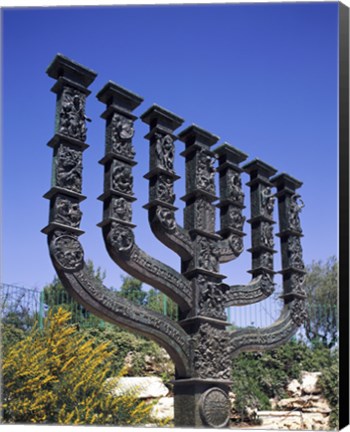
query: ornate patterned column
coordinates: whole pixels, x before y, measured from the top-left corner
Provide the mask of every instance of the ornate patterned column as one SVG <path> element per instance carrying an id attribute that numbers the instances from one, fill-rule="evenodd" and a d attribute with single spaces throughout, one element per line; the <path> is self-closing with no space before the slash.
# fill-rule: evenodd
<path id="1" fill-rule="evenodd" d="M 135 226 L 132 222 L 132 202 L 136 200 L 133 190 L 133 184 L 132 167 L 137 164 L 134 160 L 135 152 L 132 142 L 134 131 L 134 121 L 137 117 L 131 112 L 140 105 L 143 99 L 139 96 L 110 81 L 97 94 L 98 100 L 108 106 L 101 116 L 106 120 L 105 156 L 99 161 L 104 167 L 104 192 L 99 198 L 103 203 L 103 221 L 98 225 L 111 236 L 111 240 L 121 253 L 127 253 L 133 245 L 134 237 L 132 230 Z"/>
<path id="2" fill-rule="evenodd" d="M 220 210 L 221 230 L 217 233 L 227 240 L 228 245 L 221 244 L 221 251 L 220 262 L 222 263 L 230 261 L 237 258 L 243 251 L 243 238 L 245 235 L 243 229 L 245 218 L 242 213 L 244 207 L 244 194 L 242 190 L 241 174 L 243 169 L 238 165 L 249 157 L 244 153 L 226 143 L 215 150 L 218 157 L 219 165 L 217 171 L 219 172 L 220 202 L 217 206 Z"/>
<path id="3" fill-rule="evenodd" d="M 85 114 L 85 107 L 86 99 L 90 92 L 87 88 L 94 80 L 97 74 L 93 71 L 78 64 L 59 54 L 58 54 L 47 69 L 47 74 L 57 80 L 51 91 L 57 94 L 55 124 L 55 133 L 52 139 L 48 142 L 48 146 L 53 148 L 53 158 L 51 188 L 43 197 L 50 200 L 49 224 L 42 230 L 48 237 L 51 251 L 54 255 L 59 267 L 71 270 L 82 266 L 83 251 L 77 239 L 83 232 L 80 228 L 82 213 L 80 209 L 80 202 L 86 198 L 82 193 L 82 153 L 88 146 L 85 141 L 87 132 L 86 121 L 91 121 Z"/>
<path id="4" fill-rule="evenodd" d="M 150 225 L 153 232 L 158 239 L 184 259 L 187 260 L 192 258 L 192 242 L 188 232 L 176 223 L 175 214 L 177 208 L 173 205 L 175 200 L 174 187 L 174 182 L 180 178 L 174 172 L 175 141 L 177 137 L 173 132 L 183 123 L 182 119 L 169 111 L 157 105 L 154 105 L 141 116 L 142 121 L 150 126 L 150 132 L 144 137 L 150 141 L 150 170 L 144 177 L 149 180 L 149 203 L 144 206 L 148 211 Z"/>
<path id="5" fill-rule="evenodd" d="M 251 219 L 247 222 L 251 224 L 252 232 L 252 248 L 247 250 L 252 253 L 252 270 L 249 271 L 254 278 L 263 275 L 272 280 L 275 273 L 273 269 L 273 256 L 276 252 L 274 249 L 274 243 L 273 224 L 275 224 L 273 219 L 274 201 L 275 199 L 272 190 L 272 184 L 269 178 L 277 172 L 274 168 L 259 160 L 256 159 L 242 167 L 245 171 L 250 174 L 250 182 L 246 183 L 250 187 L 251 209 Z"/>
<path id="6" fill-rule="evenodd" d="M 174 383 L 175 405 L 175 415 L 177 419 L 177 426 L 202 426 L 223 427 L 227 425 L 229 417 L 229 398 L 231 361 L 226 318 L 223 302 L 224 292 L 221 282 L 225 276 L 219 273 L 221 235 L 215 233 L 215 207 L 212 203 L 217 200 L 214 179 L 215 172 L 214 163 L 215 154 L 209 148 L 218 141 L 218 137 L 194 125 L 181 132 L 178 137 L 187 145 L 182 155 L 186 158 L 186 195 L 182 198 L 186 204 L 184 212 L 184 227 L 192 238 L 194 258 L 182 261 L 182 272 L 192 283 L 194 306 L 188 315 L 179 321 L 182 326 L 191 337 L 193 349 L 192 353 L 193 375 L 191 379 L 177 379 Z"/>
<path id="7" fill-rule="evenodd" d="M 277 188 L 280 232 L 276 235 L 280 236 L 282 260 L 283 290 L 283 297 L 287 305 L 294 300 L 293 307 L 295 320 L 297 325 L 301 325 L 307 315 L 304 309 L 304 301 L 306 297 L 305 291 L 302 287 L 305 277 L 306 272 L 302 256 L 301 238 L 303 237 L 299 216 L 304 204 L 296 190 L 302 186 L 302 182 L 299 181 L 287 174 L 283 173 L 271 179 L 273 183 Z"/>

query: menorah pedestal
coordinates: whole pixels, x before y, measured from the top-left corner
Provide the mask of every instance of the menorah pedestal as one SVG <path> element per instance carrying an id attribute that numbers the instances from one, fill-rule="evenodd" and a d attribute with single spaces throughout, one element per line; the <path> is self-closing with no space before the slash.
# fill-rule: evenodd
<path id="1" fill-rule="evenodd" d="M 191 378 L 187 379 L 180 379 L 173 381 L 174 387 L 174 415 L 176 427 L 213 427 L 218 428 L 227 426 L 230 418 L 230 401 L 228 396 L 232 382 L 228 380 L 220 380 L 206 379 Z"/>

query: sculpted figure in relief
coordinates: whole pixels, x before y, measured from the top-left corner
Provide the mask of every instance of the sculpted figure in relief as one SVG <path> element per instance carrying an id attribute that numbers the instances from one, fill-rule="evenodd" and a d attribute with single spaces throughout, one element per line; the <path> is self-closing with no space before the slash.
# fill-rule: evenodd
<path id="1" fill-rule="evenodd" d="M 132 176 L 130 167 L 128 167 L 124 165 L 116 165 L 113 167 L 112 176 L 112 185 L 113 189 L 114 189 L 127 194 L 132 194 L 133 177 Z"/>
<path id="2" fill-rule="evenodd" d="M 274 206 L 275 199 L 270 187 L 267 187 L 262 190 L 262 205 L 265 215 L 271 218 L 273 214 Z"/>
<path id="3" fill-rule="evenodd" d="M 196 177 L 197 181 L 197 186 L 209 192 L 214 192 L 215 189 L 214 180 L 215 173 L 216 171 L 213 165 L 213 161 L 211 157 L 202 150 L 199 154 L 199 159 L 198 161 Z"/>
<path id="4" fill-rule="evenodd" d="M 77 202 L 73 202 L 68 199 L 58 198 L 56 202 L 56 209 L 55 220 L 60 223 L 70 226 L 74 227 L 78 227 L 81 221 L 82 213 Z"/>
<path id="5" fill-rule="evenodd" d="M 117 218 L 126 221 L 130 221 L 131 219 L 131 206 L 129 202 L 124 198 L 122 197 L 118 197 L 120 198 L 115 198 L 113 199 L 112 210 L 112 215 Z"/>
<path id="6" fill-rule="evenodd" d="M 158 162 L 161 167 L 168 171 L 173 171 L 174 153 L 174 146 L 172 137 L 169 135 L 162 136 L 159 134 L 157 134 L 156 145 L 155 149 Z"/>
<path id="7" fill-rule="evenodd" d="M 86 141 L 86 132 L 87 130 L 86 126 L 85 121 L 92 121 L 85 116 L 84 109 L 84 102 L 83 100 L 84 96 L 79 93 L 71 88 L 67 87 L 62 95 L 63 100 L 62 101 L 61 110 L 59 116 L 60 120 L 60 124 L 59 131 L 61 133 L 82 141 Z"/>
<path id="8" fill-rule="evenodd" d="M 56 182 L 57 186 L 69 189 L 79 193 L 81 192 L 82 180 L 82 159 L 81 152 L 69 148 L 61 145 L 58 152 L 56 163 L 57 168 L 56 177 Z"/>
<path id="9" fill-rule="evenodd" d="M 230 198 L 234 201 L 239 203 L 243 203 L 244 198 L 244 194 L 242 191 L 242 184 L 240 175 L 237 173 L 238 174 L 233 174 L 230 180 L 230 185 L 229 190 L 230 188 L 230 194 L 229 198 Z"/>
<path id="10" fill-rule="evenodd" d="M 291 196 L 290 207 L 290 217 L 289 219 L 290 227 L 298 231 L 301 231 L 300 219 L 299 214 L 304 206 L 305 206 L 299 195 L 295 194 Z"/>
<path id="11" fill-rule="evenodd" d="M 111 136 L 112 150 L 125 156 L 130 158 L 134 158 L 135 154 L 135 150 L 131 142 L 134 132 L 133 122 L 129 119 L 115 113 L 112 120 L 112 127 Z"/>

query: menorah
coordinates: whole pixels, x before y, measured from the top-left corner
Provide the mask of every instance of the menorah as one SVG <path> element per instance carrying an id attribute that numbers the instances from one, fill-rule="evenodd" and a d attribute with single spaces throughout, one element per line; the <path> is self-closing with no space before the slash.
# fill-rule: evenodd
<path id="1" fill-rule="evenodd" d="M 300 213 L 303 203 L 296 191 L 303 184 L 286 173 L 277 174 L 274 168 L 257 158 L 241 167 L 248 155 L 226 143 L 211 151 L 219 138 L 194 124 L 178 134 L 173 133 L 185 120 L 155 104 L 139 118 L 149 126 L 150 159 L 149 172 L 144 176 L 149 182 L 149 201 L 146 205 L 150 226 L 156 238 L 181 258 L 181 273 L 147 254 L 137 246 L 132 219 L 132 205 L 134 201 L 132 168 L 135 164 L 135 151 L 132 142 L 136 117 L 132 112 L 144 101 L 141 97 L 110 81 L 97 94 L 98 100 L 107 106 L 101 117 L 106 120 L 105 154 L 100 162 L 104 167 L 104 192 L 99 198 L 103 203 L 103 220 L 100 224 L 108 254 L 126 272 L 161 291 L 178 305 L 178 320 L 174 321 L 159 313 L 134 304 L 107 288 L 91 274 L 84 262 L 84 251 L 78 237 L 84 232 L 80 229 L 82 214 L 79 205 L 86 197 L 82 195 L 82 154 L 87 147 L 85 105 L 89 86 L 98 74 L 59 54 L 47 69 L 48 75 L 57 80 L 52 90 L 57 96 L 55 134 L 48 144 L 53 150 L 52 187 L 45 196 L 50 202 L 49 225 L 42 230 L 47 234 L 51 259 L 61 281 L 70 294 L 87 309 L 105 320 L 153 339 L 168 352 L 175 365 L 174 394 L 175 426 L 196 426 L 226 427 L 229 421 L 230 403 L 229 396 L 232 360 L 241 352 L 273 349 L 288 341 L 305 319 L 305 293 L 302 287 L 305 276 L 305 267 L 302 259 Z M 268 298 L 274 291 L 274 206 L 276 197 L 278 201 L 279 235 L 282 261 L 283 299 L 284 305 L 279 319 L 268 327 L 230 330 L 225 311 L 229 306 L 247 306 Z M 241 177 L 243 171 L 249 175 L 251 217 L 247 222 L 251 225 L 252 258 L 251 281 L 245 286 L 222 283 L 226 276 L 219 272 L 219 265 L 234 260 L 243 252 L 244 200 Z M 176 221 L 174 182 L 179 179 L 174 170 L 174 142 L 178 139 L 186 145 L 181 155 L 185 158 L 186 188 L 183 228 Z M 220 216 L 220 231 L 215 231 L 216 207 Z M 220 199 L 215 195 L 215 178 L 218 172 Z"/>

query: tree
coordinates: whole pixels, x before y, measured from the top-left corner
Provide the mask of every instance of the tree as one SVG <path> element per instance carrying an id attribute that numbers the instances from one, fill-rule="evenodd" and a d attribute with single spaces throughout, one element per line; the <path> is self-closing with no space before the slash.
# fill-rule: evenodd
<path id="1" fill-rule="evenodd" d="M 109 361 L 112 353 L 108 348 L 109 342 L 98 343 L 92 338 L 88 340 L 77 331 L 74 325 L 69 324 L 71 313 L 59 307 L 57 312 L 50 311 L 47 317 L 42 332 L 34 327 L 23 340 L 12 346 L 3 358 L 3 416 L 6 423 L 50 423 L 84 425 L 102 425 L 106 424 L 129 425 L 148 422 L 152 406 L 140 401 L 130 394 L 115 397 L 110 394 L 110 388 L 105 383 L 111 372 Z"/>
<path id="2" fill-rule="evenodd" d="M 305 325 L 305 330 L 308 340 L 312 342 L 319 341 L 326 347 L 331 348 L 337 344 L 338 338 L 338 311 L 337 307 L 338 295 L 337 280 L 338 282 L 338 264 L 336 257 L 332 256 L 324 263 L 321 261 L 313 261 L 311 265 L 307 267 L 307 273 L 304 284 L 304 288 L 306 292 L 309 308 L 307 321 Z"/>
<path id="3" fill-rule="evenodd" d="M 176 303 L 162 293 L 152 288 L 147 293 L 146 303 L 149 308 L 153 310 L 163 314 L 172 319 L 177 319 L 177 310 L 178 308 Z"/>
<path id="4" fill-rule="evenodd" d="M 142 282 L 130 276 L 125 276 L 127 277 L 122 277 L 123 282 L 119 292 L 121 296 L 125 297 L 134 303 L 138 305 L 146 306 L 151 309 L 158 312 L 163 314 L 173 319 L 176 319 L 177 313 L 177 307 L 176 303 L 162 293 L 152 288 L 147 291 L 143 290 Z"/>
<path id="5" fill-rule="evenodd" d="M 49 308 L 56 311 L 59 307 L 63 307 L 72 313 L 72 321 L 81 325 L 86 325 L 89 318 L 89 324 L 95 323 L 100 320 L 95 317 L 81 305 L 73 299 L 63 286 L 59 278 L 55 275 L 52 282 L 44 287 L 43 291 L 44 295 L 44 304 Z M 99 266 L 96 270 L 92 261 L 88 259 L 87 266 L 88 271 L 102 283 L 106 275 L 104 271 L 103 272 Z"/>
<path id="6" fill-rule="evenodd" d="M 144 305 L 146 302 L 147 292 L 143 291 L 142 286 L 142 282 L 130 276 L 122 276 L 122 280 L 123 282 L 119 292 L 121 296 L 128 299 L 134 303 L 138 305 Z"/>
<path id="7" fill-rule="evenodd" d="M 35 304 L 39 294 L 33 290 L 26 290 L 25 288 L 7 285 L 1 285 L 0 288 L 1 306 L 0 315 L 1 317 L 0 330 L 3 353 L 5 352 L 9 347 L 23 338 L 27 330 L 31 328 L 38 319 L 37 313 L 35 310 Z"/>

